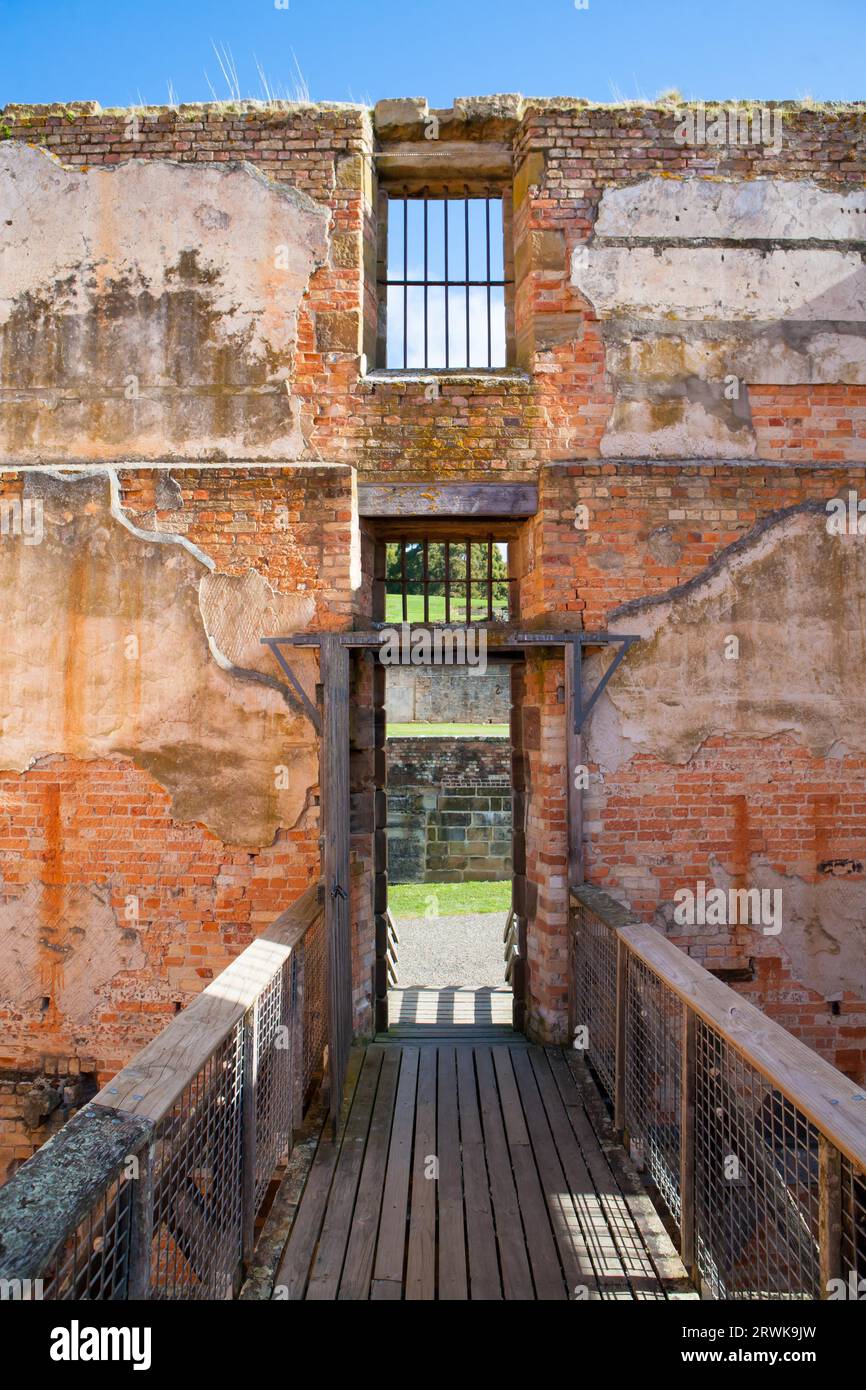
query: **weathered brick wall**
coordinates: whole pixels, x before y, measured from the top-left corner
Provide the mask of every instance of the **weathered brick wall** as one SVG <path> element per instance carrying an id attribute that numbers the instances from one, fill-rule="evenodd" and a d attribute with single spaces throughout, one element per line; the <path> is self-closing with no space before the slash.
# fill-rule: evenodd
<path id="1" fill-rule="evenodd" d="M 506 738 L 477 736 L 461 738 L 423 737 L 390 737 L 387 744 L 388 787 L 445 785 L 449 788 L 466 784 L 481 786 L 508 786 L 510 781 L 510 759 L 509 744 Z"/>
<path id="2" fill-rule="evenodd" d="M 0 1185 L 10 1176 L 96 1093 L 97 1085 L 94 1074 L 76 1058 L 45 1058 L 38 1073 L 3 1069 L 0 1079 Z"/>
<path id="3" fill-rule="evenodd" d="M 205 790 L 223 755 L 212 745 L 214 703 L 187 710 L 182 746 L 170 743 L 143 766 L 137 748 L 106 758 L 87 753 L 88 691 L 73 683 L 66 707 L 67 740 L 75 729 L 79 755 L 59 754 L 51 741 L 29 771 L 0 773 L 0 911 L 7 909 L 6 969 L 17 960 L 15 940 L 34 941 L 38 959 L 27 958 L 27 971 L 41 975 L 42 985 L 32 999 L 10 999 L 0 1012 L 5 1036 L 1 1068 L 35 1067 L 43 1056 L 87 1057 L 101 1081 L 110 1076 L 315 879 L 319 865 L 318 788 L 314 769 L 296 823 L 280 826 L 270 843 L 240 847 L 172 809 L 172 763 L 188 766 L 183 778 Z M 295 621 L 305 627 L 342 627 L 353 607 L 350 572 L 354 548 L 350 474 L 344 468 L 246 468 L 225 466 L 158 474 L 148 469 L 122 470 L 119 483 L 125 517 L 144 532 L 184 537 L 212 559 L 215 575 L 267 579 L 277 605 L 292 600 Z M 108 912 L 133 953 L 134 968 L 123 969 L 120 960 L 93 989 L 73 1019 L 59 1004 L 74 964 L 75 938 L 64 923 L 69 903 L 81 895 Z M 220 640 L 238 643 L 230 654 L 272 682 L 282 678 L 270 654 L 259 645 L 260 623 L 274 636 L 267 614 L 252 611 L 226 624 Z M 369 980 L 372 927 L 361 894 L 355 916 L 359 981 Z M 22 474 L 4 476 L 6 495 L 21 494 Z M 86 595 L 72 605 L 82 625 L 90 621 Z M 47 643 L 42 656 L 46 680 L 58 650 Z M 268 765 L 258 774 L 272 786 L 280 768 Z M 245 807 L 239 803 L 235 824 L 242 839 Z M 154 547 L 140 540 L 142 560 Z M 315 770 L 315 735 L 309 735 Z"/>
<path id="4" fill-rule="evenodd" d="M 631 694 L 612 709 L 605 699 L 590 725 L 587 760 L 591 784 L 584 797 L 587 876 L 663 930 L 711 969 L 738 972 L 734 985 L 854 1078 L 862 1079 L 866 1065 L 866 1005 L 861 956 L 866 820 L 864 752 L 845 731 L 860 660 L 863 621 L 843 566 L 861 553 L 863 537 L 835 538 L 849 561 L 830 547 L 823 561 L 803 574 L 791 525 L 826 543 L 826 499 L 866 494 L 866 469 L 854 466 L 585 464 L 551 467 L 542 475 L 543 510 L 534 523 L 535 561 L 523 598 L 528 612 L 582 614 L 587 627 L 632 632 L 649 602 L 674 594 L 674 641 L 682 650 L 683 678 L 650 648 L 636 677 L 623 674 L 624 688 L 648 687 L 655 710 L 623 752 L 611 737 L 610 719 L 641 719 Z M 760 884 L 781 888 L 786 915 L 780 934 L 765 934 L 748 926 L 679 928 L 672 919 L 674 893 L 702 882 L 744 887 Z M 693 747 L 672 748 L 667 758 L 640 749 L 651 729 L 687 727 L 688 706 L 681 690 L 701 679 L 721 633 L 740 634 L 736 705 Z M 694 622 L 680 605 L 704 586 L 729 582 L 734 596 L 719 627 Z M 826 752 L 803 745 L 810 733 L 795 724 L 817 689 Z M 845 654 L 838 666 L 810 665 L 810 654 L 829 635 Z M 529 826 L 536 839 L 536 880 L 544 875 L 545 813 Z M 766 559 L 730 582 L 725 575 L 756 547 L 766 547 Z M 540 971 L 548 969 L 539 937 L 534 991 L 542 992 Z M 766 611 L 766 628 L 757 627 L 748 594 Z M 555 678 L 546 694 L 548 719 L 556 718 Z M 587 508 L 586 525 L 576 529 L 577 508 Z M 537 778 L 549 772 L 536 752 Z"/>
<path id="5" fill-rule="evenodd" d="M 302 405 L 303 457 L 341 460 L 382 478 L 441 475 L 532 477 L 539 464 L 560 459 L 597 457 L 614 399 L 598 315 L 572 282 L 571 255 L 591 237 L 603 192 L 651 176 L 813 181 L 821 187 L 859 189 L 866 166 L 866 123 L 860 110 L 785 110 L 781 148 L 677 144 L 678 115 L 669 108 L 588 108 L 585 103 L 527 101 L 513 119 L 516 372 L 442 379 L 438 393 L 427 393 L 424 381 L 360 375 L 362 347 L 372 366 L 375 316 L 372 126 L 369 112 L 357 107 L 302 107 L 287 111 L 194 108 L 144 110 L 132 125 L 132 112 L 101 113 L 83 104 L 50 108 L 6 108 L 4 123 L 12 139 L 35 142 L 77 169 L 135 160 L 170 159 L 187 165 L 244 159 L 272 177 L 298 188 L 331 210 L 328 263 L 313 273 L 300 310 L 292 387 Z M 866 384 L 753 385 L 745 382 L 759 457 L 864 459 L 862 429 Z"/>
<path id="6" fill-rule="evenodd" d="M 605 194 L 656 175 L 658 188 L 695 174 L 712 185 L 767 177 L 860 196 L 866 163 L 863 108 L 786 112 L 782 146 L 682 146 L 669 108 L 602 109 L 562 100 L 515 104 L 512 122 L 516 367 L 506 374 L 452 377 L 431 394 L 423 381 L 361 374 L 363 348 L 371 362 L 375 320 L 372 120 L 361 108 L 229 109 L 102 113 L 88 107 L 7 109 L 3 120 L 14 140 L 39 143 L 76 169 L 138 159 L 209 165 L 241 158 L 304 192 L 330 213 L 326 262 L 312 273 L 300 303 L 290 386 L 299 403 L 300 456 L 312 465 L 331 459 L 376 479 L 540 479 L 542 506 L 519 536 L 521 620 L 628 629 L 632 613 L 616 615 L 617 606 L 667 594 L 714 571 L 734 586 L 732 546 L 785 511 L 853 487 L 864 493 L 866 387 L 849 363 L 843 383 L 818 379 L 743 380 L 743 408 L 753 435 L 754 462 L 706 461 L 703 447 L 669 450 L 676 463 L 605 460 L 605 433 L 622 394 L 624 346 L 575 281 L 573 254 L 592 244 Z M 85 752 L 8 778 L 16 812 L 2 820 L 5 901 L 37 882 L 49 907 L 63 875 L 108 893 L 113 907 L 137 891 L 148 903 L 147 972 L 118 977 L 100 1000 L 98 1069 L 111 1070 L 216 968 L 314 875 L 317 862 L 316 789 L 312 786 L 303 825 L 264 846 L 237 854 L 200 824 L 172 818 L 162 785 L 131 760 L 90 760 Z M 678 878 L 708 877 L 713 856 L 735 875 L 759 853 L 774 872 L 810 886 L 837 874 L 821 864 L 862 863 L 862 763 L 849 738 L 817 753 L 786 728 L 788 690 L 776 689 L 779 728 L 743 730 L 737 716 L 680 761 L 648 752 L 608 764 L 593 761 L 586 827 L 589 872 L 660 924 Z M 183 535 L 214 558 L 218 573 L 241 578 L 250 568 L 281 592 L 312 596 L 311 626 L 341 627 L 370 613 L 371 555 L 352 530 L 349 472 L 252 471 L 222 454 L 216 471 L 177 469 L 169 487 L 158 470 L 123 470 L 123 502 L 142 529 Z M 529 788 L 526 848 L 530 898 L 530 974 L 535 1022 L 560 1037 L 565 1014 L 565 810 L 561 663 L 528 659 L 524 723 Z M 785 942 L 699 935 L 685 940 L 690 950 L 755 974 L 744 987 L 853 1074 L 862 1070 L 862 993 L 828 1001 L 785 956 Z M 375 821 L 376 737 L 358 712 L 373 699 L 370 672 L 356 676 L 353 739 L 353 850 L 369 868 L 381 826 Z M 74 1044 L 49 1009 L 14 1020 L 8 1065 L 56 1051 L 92 1050 L 90 1036 Z M 369 894 L 363 889 L 354 908 L 356 1016 L 363 1017 L 372 962 Z M 833 588 L 815 626 L 834 633 L 855 664 L 860 617 L 833 608 Z M 228 428 L 235 422 L 231 372 L 217 383 Z M 590 734 L 604 743 L 616 716 L 602 703 Z M 172 459 L 172 440 L 155 438 L 147 458 Z M 801 568 L 793 579 L 807 606 L 813 585 Z M 47 844 L 52 817 L 60 822 L 59 848 Z M 674 407 L 663 401 L 657 411 L 660 434 Z M 676 723 L 660 682 L 661 718 Z M 774 615 L 780 590 L 770 588 L 764 606 Z M 586 528 L 574 527 L 579 505 L 588 508 Z M 231 457 L 257 456 L 251 439 Z M 102 458 L 108 445 L 100 434 L 91 447 Z M 857 339 L 863 325 L 852 319 L 845 335 Z M 854 894 L 862 870 L 845 870 Z M 858 253 L 853 229 L 841 251 Z"/>

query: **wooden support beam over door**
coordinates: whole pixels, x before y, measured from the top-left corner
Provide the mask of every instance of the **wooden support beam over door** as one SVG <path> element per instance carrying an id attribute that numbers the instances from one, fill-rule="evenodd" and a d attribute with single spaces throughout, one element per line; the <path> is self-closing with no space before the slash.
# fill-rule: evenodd
<path id="1" fill-rule="evenodd" d="M 490 484 L 486 483 L 430 484 L 405 483 L 379 484 L 358 483 L 358 508 L 360 517 L 373 518 L 432 516 L 437 519 L 466 517 L 507 519 L 533 516 L 538 510 L 538 490 L 536 484 Z"/>

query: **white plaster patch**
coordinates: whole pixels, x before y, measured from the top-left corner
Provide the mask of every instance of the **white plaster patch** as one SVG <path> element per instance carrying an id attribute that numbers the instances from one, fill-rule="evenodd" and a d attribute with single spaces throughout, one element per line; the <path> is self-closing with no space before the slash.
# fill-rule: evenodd
<path id="1" fill-rule="evenodd" d="M 325 261 L 328 213 L 299 191 L 274 183 L 251 165 L 183 164 L 162 160 L 138 160 L 83 171 L 67 168 L 46 152 L 13 140 L 0 144 L 0 206 L 12 225 L 4 227 L 0 254 L 0 324 L 6 321 L 16 300 L 68 279 L 61 293 L 68 308 L 81 313 L 105 279 L 133 273 L 132 295 L 147 291 L 158 298 L 171 286 L 167 275 L 185 253 L 196 252 L 203 265 L 219 268 L 220 282 L 212 303 L 217 313 L 229 320 L 233 332 L 250 330 L 250 345 L 260 356 L 293 342 L 297 306 L 315 263 Z M 278 246 L 285 246 L 285 268 L 276 269 L 275 260 Z M 92 278 L 80 272 L 92 265 Z"/>
<path id="2" fill-rule="evenodd" d="M 756 446 L 754 433 L 750 427 L 730 429 L 725 421 L 705 409 L 701 404 L 683 400 L 676 402 L 681 412 L 675 423 L 659 426 L 654 417 L 661 404 L 648 400 L 620 400 L 616 402 L 613 414 L 600 444 L 600 452 L 603 457 L 659 457 L 746 458 L 755 456 Z"/>
<path id="3" fill-rule="evenodd" d="M 120 925 L 105 898 L 80 885 L 55 886 L 31 882 L 21 897 L 0 906 L 0 998 L 19 1011 L 23 1009 L 38 1013 L 43 998 L 73 1027 L 88 1023 L 99 1001 L 99 991 L 122 972 L 142 970 L 146 964 L 139 931 Z"/>
<path id="4" fill-rule="evenodd" d="M 600 318 L 633 314 L 644 318 L 679 319 L 695 321 L 734 320 L 862 321 L 866 315 L 866 271 L 858 253 L 833 250 L 773 250 L 766 253 L 755 250 L 705 247 L 627 248 L 593 245 L 575 248 L 572 260 L 571 284 L 590 301 Z"/>
<path id="5" fill-rule="evenodd" d="M 811 181 L 761 179 L 726 183 L 694 177 L 675 179 L 650 177 L 635 184 L 604 190 L 594 230 L 595 237 L 701 238 L 840 241 L 866 238 L 866 192 L 826 191 Z"/>
<path id="6" fill-rule="evenodd" d="M 814 882 L 780 874 L 764 859 L 753 858 L 747 883 L 736 879 L 713 856 L 710 860 L 714 885 L 726 889 L 743 886 L 781 892 L 781 932 L 770 937 L 762 936 L 760 928 L 744 928 L 753 933 L 755 954 L 775 954 L 780 950 L 790 965 L 794 978 L 824 998 L 832 998 L 846 991 L 862 997 L 866 943 L 866 882 L 862 879 L 823 877 Z"/>

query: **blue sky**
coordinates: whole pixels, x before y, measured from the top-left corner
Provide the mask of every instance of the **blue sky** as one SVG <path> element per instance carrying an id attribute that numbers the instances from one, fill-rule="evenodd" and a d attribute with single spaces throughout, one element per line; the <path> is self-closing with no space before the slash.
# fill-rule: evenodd
<path id="1" fill-rule="evenodd" d="M 532 95 L 575 95 L 600 100 L 651 96 L 671 86 L 694 98 L 786 98 L 853 99 L 864 95 L 866 0 L 589 0 L 589 9 L 578 10 L 573 0 L 291 0 L 281 9 L 271 0 L 0 0 L 0 102 L 96 99 L 106 106 L 166 102 L 170 80 L 178 101 L 210 99 L 206 72 L 220 98 L 228 94 L 210 43 L 225 44 L 234 57 L 243 96 L 261 95 L 257 58 L 276 92 L 291 94 L 298 79 L 295 58 L 313 99 L 367 101 L 395 95 L 426 96 L 432 105 L 449 105 L 455 96 L 517 91 Z"/>

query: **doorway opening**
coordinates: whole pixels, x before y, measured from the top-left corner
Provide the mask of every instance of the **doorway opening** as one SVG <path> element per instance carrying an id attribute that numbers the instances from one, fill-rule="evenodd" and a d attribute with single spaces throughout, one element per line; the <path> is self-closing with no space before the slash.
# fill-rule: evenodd
<path id="1" fill-rule="evenodd" d="M 430 662 L 405 636 L 470 625 L 476 637 L 509 624 L 515 617 L 517 584 L 508 528 L 486 528 L 462 526 L 462 536 L 444 526 L 378 536 L 376 618 L 402 634 L 401 659 L 385 665 L 380 697 L 384 739 L 386 820 L 381 852 L 388 903 L 377 926 L 377 984 L 377 1029 L 406 1037 L 422 1031 L 458 1036 L 467 1029 L 496 1036 L 522 1026 L 522 974 L 514 968 L 520 947 L 514 877 L 523 875 L 523 763 L 512 738 L 524 664 L 520 652 L 495 650 L 480 639 L 463 662 Z"/>

